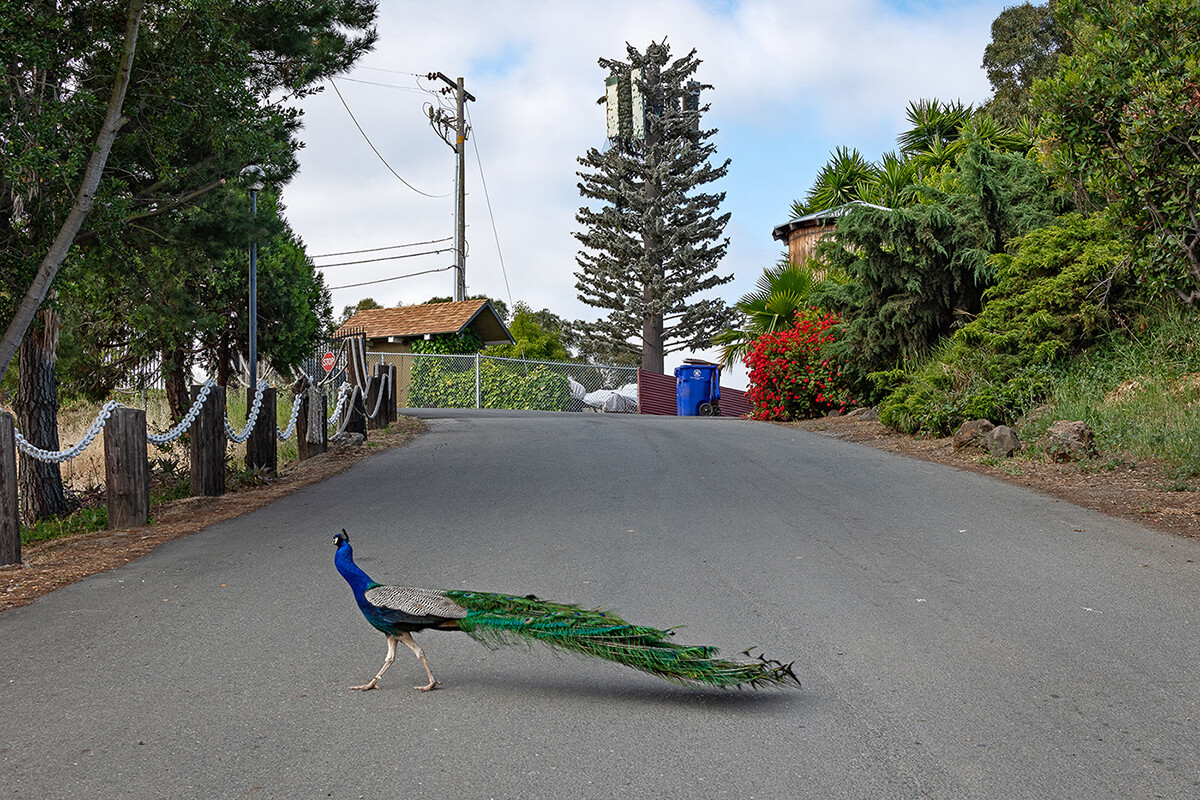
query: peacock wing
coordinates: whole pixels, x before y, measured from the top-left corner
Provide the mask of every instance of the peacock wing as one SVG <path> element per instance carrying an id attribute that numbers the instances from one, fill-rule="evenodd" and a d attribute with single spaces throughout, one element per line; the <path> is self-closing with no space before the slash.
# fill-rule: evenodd
<path id="1" fill-rule="evenodd" d="M 460 619 L 466 616 L 467 609 L 451 600 L 444 592 L 421 588 L 377 585 L 365 590 L 364 599 L 381 611 L 390 615 L 402 616 L 415 621 L 435 622 L 450 619 Z"/>

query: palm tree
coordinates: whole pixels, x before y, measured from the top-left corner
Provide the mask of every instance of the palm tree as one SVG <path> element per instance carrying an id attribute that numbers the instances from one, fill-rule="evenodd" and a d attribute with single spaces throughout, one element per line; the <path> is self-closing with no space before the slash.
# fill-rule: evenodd
<path id="1" fill-rule="evenodd" d="M 725 329 L 712 339 L 713 344 L 722 348 L 722 365 L 729 367 L 744 357 L 757 337 L 784 329 L 793 324 L 796 313 L 808 304 L 808 298 L 830 279 L 810 266 L 810 261 L 797 264 L 782 259 L 778 264 L 765 270 L 756 283 L 756 289 L 739 300 L 735 307 L 740 317 L 741 329 Z"/>

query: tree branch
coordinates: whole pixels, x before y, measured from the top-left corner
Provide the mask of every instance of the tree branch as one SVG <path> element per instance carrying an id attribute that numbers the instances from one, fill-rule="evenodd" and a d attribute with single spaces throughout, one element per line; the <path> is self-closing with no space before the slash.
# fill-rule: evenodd
<path id="1" fill-rule="evenodd" d="M 6 372 L 70 248 L 92 208 L 107 159 L 117 135 L 126 120 L 122 113 L 123 104 L 130 81 L 137 38 L 145 0 L 130 0 L 127 15 L 123 51 L 116 75 L 106 114 L 74 202 L 68 215 L 17 309 L 0 343 L 0 377 Z"/>

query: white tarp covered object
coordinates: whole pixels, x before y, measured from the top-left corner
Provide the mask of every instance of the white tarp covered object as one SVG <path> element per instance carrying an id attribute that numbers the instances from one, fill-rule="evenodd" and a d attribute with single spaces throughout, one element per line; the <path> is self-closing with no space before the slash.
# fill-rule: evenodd
<path id="1" fill-rule="evenodd" d="M 582 400 L 588 405 L 600 409 L 606 412 L 629 413 L 636 413 L 638 409 L 638 387 L 636 383 L 631 383 L 614 390 L 599 390 L 585 394 Z"/>

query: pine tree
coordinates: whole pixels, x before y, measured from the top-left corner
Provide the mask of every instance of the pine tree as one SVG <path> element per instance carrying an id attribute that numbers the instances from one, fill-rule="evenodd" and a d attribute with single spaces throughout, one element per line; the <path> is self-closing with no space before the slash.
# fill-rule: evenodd
<path id="1" fill-rule="evenodd" d="M 644 54 L 627 44 L 628 62 L 600 59 L 598 64 L 617 80 L 636 89 L 644 100 L 644 132 L 641 114 L 601 151 L 593 147 L 577 161 L 586 169 L 578 173 L 580 194 L 599 206 L 581 208 L 575 218 L 586 230 L 574 234 L 584 247 L 577 257 L 576 287 L 581 302 L 609 311 L 606 317 L 583 326 L 590 337 L 635 354 L 639 337 L 643 369 L 662 373 L 665 353 L 707 347 L 713 335 L 730 323 L 731 312 L 721 299 L 700 299 L 695 296 L 731 281 L 734 277 L 714 274 L 729 242 L 721 236 L 730 215 L 718 213 L 724 192 L 708 193 L 700 189 L 727 174 L 729 160 L 715 166 L 709 161 L 717 150 L 710 140 L 718 131 L 700 128 L 700 115 L 709 109 L 698 104 L 699 91 L 713 88 L 691 80 L 699 65 L 695 50 L 671 63 L 669 46 L 652 42 Z"/>

